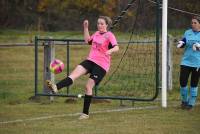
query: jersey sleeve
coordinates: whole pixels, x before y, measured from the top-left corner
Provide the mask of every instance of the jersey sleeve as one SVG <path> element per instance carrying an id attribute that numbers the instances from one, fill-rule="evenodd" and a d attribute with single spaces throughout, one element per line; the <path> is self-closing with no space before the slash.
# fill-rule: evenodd
<path id="1" fill-rule="evenodd" d="M 92 34 L 88 40 L 88 44 L 90 44 L 91 45 L 94 37 L 96 33 L 96 32 Z"/>
<path id="2" fill-rule="evenodd" d="M 182 40 L 187 46 L 187 37 L 190 31 L 191 30 L 186 30 L 182 38 Z"/>
<path id="3" fill-rule="evenodd" d="M 117 41 L 115 35 L 112 33 L 110 33 L 109 40 L 110 43 L 108 44 L 111 44 L 112 48 L 113 47 L 117 45 Z"/>

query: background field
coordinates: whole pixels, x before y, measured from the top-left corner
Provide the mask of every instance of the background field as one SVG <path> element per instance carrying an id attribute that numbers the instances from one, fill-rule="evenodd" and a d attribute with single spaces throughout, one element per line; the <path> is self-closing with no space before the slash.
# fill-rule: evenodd
<path id="1" fill-rule="evenodd" d="M 179 108 L 179 89 L 178 80 L 179 64 L 182 50 L 178 50 L 173 47 L 173 63 L 174 67 L 173 74 L 173 90 L 168 92 L 168 108 L 161 108 L 160 99 L 160 95 L 154 102 L 135 102 L 133 107 L 131 101 L 123 101 L 124 106 L 120 106 L 120 100 L 112 101 L 106 101 L 102 103 L 93 103 L 91 107 L 91 119 L 84 121 L 78 121 L 78 115 L 82 110 L 82 99 L 76 100 L 70 102 L 64 98 L 60 98 L 56 97 L 54 102 L 49 101 L 48 97 L 40 97 L 34 100 L 29 99 L 34 95 L 34 48 L 30 46 L 25 47 L 0 47 L 0 118 L 0 134 L 13 134 L 11 133 L 20 134 L 24 133 L 37 134 L 48 134 L 52 133 L 69 134 L 120 134 L 124 133 L 131 134 L 135 133 L 140 134 L 146 133 L 153 134 L 186 134 L 190 133 L 192 134 L 199 133 L 200 128 L 199 124 L 200 120 L 200 106 L 198 105 L 191 111 L 186 111 Z M 29 43 L 32 41 L 33 35 L 38 34 L 36 31 L 31 34 L 21 31 L 5 30 L 1 32 L 0 39 L 1 44 L 3 43 L 20 42 Z M 89 50 L 89 46 L 74 46 L 72 48 L 71 69 L 81 61 L 87 54 Z M 81 32 L 63 32 L 45 33 L 40 33 L 43 36 L 51 36 L 59 38 L 82 38 Z M 85 76 L 76 82 L 73 89 L 82 91 L 84 83 L 87 77 Z M 63 60 L 65 60 L 65 52 L 62 47 L 58 47 L 56 52 L 58 57 Z M 119 33 L 117 35 L 120 41 L 128 39 L 128 35 Z M 173 37 L 178 36 L 177 33 L 181 33 L 183 31 L 174 32 L 173 30 L 171 33 Z M 113 67 L 118 63 L 114 63 L 118 57 L 117 54 L 113 60 Z M 58 74 L 57 79 L 62 78 L 64 74 Z M 42 58 L 42 49 L 40 52 L 40 58 Z M 123 45 L 120 45 L 121 50 L 124 49 Z M 42 73 L 42 67 L 39 72 Z"/>

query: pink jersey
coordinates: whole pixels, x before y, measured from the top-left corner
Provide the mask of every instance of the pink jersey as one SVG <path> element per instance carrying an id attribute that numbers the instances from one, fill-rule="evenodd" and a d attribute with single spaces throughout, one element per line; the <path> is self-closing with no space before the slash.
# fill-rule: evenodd
<path id="1" fill-rule="evenodd" d="M 87 59 L 94 62 L 95 63 L 100 66 L 101 66 L 107 73 L 110 67 L 110 63 L 111 57 L 110 55 L 106 55 L 106 51 L 110 50 L 108 49 L 111 48 L 112 48 L 117 45 L 117 42 L 115 37 L 113 33 L 109 31 L 110 32 L 102 33 L 101 33 L 98 31 L 91 36 L 88 42 L 92 44 L 91 49 L 89 55 Z"/>

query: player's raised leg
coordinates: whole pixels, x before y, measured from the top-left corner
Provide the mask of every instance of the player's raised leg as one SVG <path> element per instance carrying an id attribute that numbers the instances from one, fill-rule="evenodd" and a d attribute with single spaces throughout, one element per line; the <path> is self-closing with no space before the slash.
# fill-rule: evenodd
<path id="1" fill-rule="evenodd" d="M 56 84 L 55 84 L 49 80 L 46 81 L 47 85 L 49 88 L 51 90 L 55 93 L 57 93 L 60 88 L 61 90 L 61 88 L 70 86 L 75 80 L 76 79 L 82 75 L 86 74 L 87 72 L 87 71 L 82 65 L 78 65 L 72 72 L 71 74 L 62 80 L 60 81 Z"/>

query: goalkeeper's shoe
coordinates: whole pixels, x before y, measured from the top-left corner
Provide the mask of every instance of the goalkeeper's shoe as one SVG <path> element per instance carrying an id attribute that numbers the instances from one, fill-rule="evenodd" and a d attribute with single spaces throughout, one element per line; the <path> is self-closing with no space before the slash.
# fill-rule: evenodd
<path id="1" fill-rule="evenodd" d="M 49 80 L 46 80 L 46 83 L 48 87 L 53 93 L 57 93 L 58 91 L 57 86 L 54 84 L 52 84 L 54 83 Z"/>
<path id="2" fill-rule="evenodd" d="M 187 105 L 185 109 L 189 111 L 193 109 L 193 106 L 191 105 Z"/>
<path id="3" fill-rule="evenodd" d="M 183 102 L 182 100 L 181 107 L 182 109 L 186 109 L 188 104 L 187 102 Z"/>
<path id="4" fill-rule="evenodd" d="M 82 113 L 78 119 L 80 120 L 84 120 L 89 118 L 89 115 Z"/>

